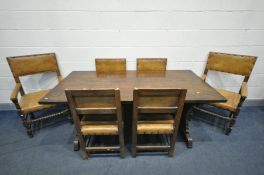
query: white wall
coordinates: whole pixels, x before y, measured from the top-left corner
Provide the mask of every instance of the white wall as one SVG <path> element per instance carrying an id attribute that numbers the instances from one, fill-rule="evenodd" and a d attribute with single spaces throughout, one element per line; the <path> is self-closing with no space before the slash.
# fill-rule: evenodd
<path id="1" fill-rule="evenodd" d="M 0 103 L 8 103 L 11 90 L 15 85 L 5 57 L 28 54 L 53 52 L 57 54 L 59 65 L 64 77 L 74 70 L 95 70 L 94 57 L 126 57 L 129 71 L 135 69 L 135 58 L 140 57 L 168 57 L 168 69 L 191 69 L 198 75 L 202 74 L 209 51 L 214 51 L 253 55 L 258 56 L 258 60 L 249 83 L 249 99 L 264 99 L 264 1 L 259 0 L 163 0 L 0 0 Z M 234 90 L 238 90 L 241 78 L 234 76 L 228 79 L 223 75 L 213 73 L 209 77 L 212 84 Z M 28 90 L 43 88 L 35 77 L 34 81 L 24 80 Z M 48 81 L 49 87 L 54 84 Z M 216 83 L 215 79 L 221 80 Z"/>

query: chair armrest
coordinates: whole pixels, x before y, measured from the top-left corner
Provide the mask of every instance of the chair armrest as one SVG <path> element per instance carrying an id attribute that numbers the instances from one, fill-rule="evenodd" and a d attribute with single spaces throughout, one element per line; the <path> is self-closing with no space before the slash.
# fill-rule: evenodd
<path id="1" fill-rule="evenodd" d="M 62 76 L 60 74 L 58 77 L 57 75 L 58 82 L 61 82 L 62 80 Z"/>
<path id="2" fill-rule="evenodd" d="M 22 87 L 20 83 L 17 83 L 11 94 L 10 99 L 12 101 L 15 103 L 17 103 L 17 98 L 18 94 L 20 91 L 21 87 Z"/>
<path id="3" fill-rule="evenodd" d="M 247 83 L 245 82 L 243 82 L 240 90 L 240 95 L 244 98 L 246 98 L 248 94 L 247 85 Z"/>
<path id="4" fill-rule="evenodd" d="M 207 75 L 205 74 L 203 74 L 201 78 L 204 82 L 205 80 Z"/>

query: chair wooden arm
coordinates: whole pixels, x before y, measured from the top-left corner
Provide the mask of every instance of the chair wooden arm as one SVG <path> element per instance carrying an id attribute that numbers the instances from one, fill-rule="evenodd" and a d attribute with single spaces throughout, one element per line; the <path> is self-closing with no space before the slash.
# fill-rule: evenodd
<path id="1" fill-rule="evenodd" d="M 204 82 L 205 80 L 207 75 L 205 74 L 203 74 L 201 78 Z"/>
<path id="2" fill-rule="evenodd" d="M 240 108 L 247 97 L 248 92 L 247 91 L 247 82 L 243 82 L 241 88 L 239 92 L 241 96 L 239 105 L 238 105 Z"/>
<path id="3" fill-rule="evenodd" d="M 17 103 L 17 98 L 18 94 L 20 91 L 21 87 L 22 87 L 20 83 L 17 83 L 11 94 L 10 99 L 12 101 L 15 103 Z"/>
<path id="4" fill-rule="evenodd" d="M 248 87 L 247 89 L 247 83 L 245 82 L 243 82 L 240 90 L 240 93 L 243 98 L 246 98 L 248 94 L 248 89 L 247 91 Z"/>
<path id="5" fill-rule="evenodd" d="M 58 80 L 58 82 L 61 82 L 62 80 L 62 76 L 57 76 Z"/>

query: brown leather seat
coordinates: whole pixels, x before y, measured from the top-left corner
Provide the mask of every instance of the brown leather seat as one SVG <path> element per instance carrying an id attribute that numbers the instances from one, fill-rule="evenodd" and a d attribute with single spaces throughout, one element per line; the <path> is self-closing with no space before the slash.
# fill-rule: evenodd
<path id="1" fill-rule="evenodd" d="M 90 123 L 89 125 L 85 125 L 81 126 L 81 133 L 84 135 L 117 135 L 118 133 L 118 126 L 116 123 L 108 124 L 110 123 L 105 124 L 101 124 L 101 125 L 97 123 L 98 124 L 92 124 Z"/>
<path id="2" fill-rule="evenodd" d="M 82 135 L 117 135 L 118 133 L 118 123 L 116 120 L 116 116 L 112 115 L 99 115 L 97 116 L 91 115 L 87 116 L 84 116 L 80 121 Z"/>
<path id="3" fill-rule="evenodd" d="M 42 90 L 37 92 L 25 94 L 24 96 L 21 96 L 21 98 L 19 102 L 21 109 L 22 112 L 25 113 L 35 112 L 36 111 L 51 108 L 57 106 L 55 105 L 45 105 L 39 104 L 40 99 L 44 97 L 49 91 L 47 90 Z"/>
<path id="4" fill-rule="evenodd" d="M 210 103 L 210 105 L 221 108 L 234 112 L 236 111 L 240 101 L 241 95 L 237 93 L 230 91 L 229 91 L 222 89 L 216 89 L 217 91 L 227 99 L 227 101 L 222 103 Z"/>
<path id="5" fill-rule="evenodd" d="M 173 128 L 174 130 L 173 124 L 159 124 L 161 123 L 153 124 L 140 124 L 140 122 L 137 126 L 137 133 L 140 134 L 172 134 L 173 132 Z"/>
<path id="6" fill-rule="evenodd" d="M 174 126 L 173 128 L 174 119 L 172 115 L 158 115 L 152 114 L 151 116 L 147 115 L 140 115 L 139 118 L 140 119 L 138 122 L 137 129 L 137 133 L 140 134 L 170 134 L 173 132 Z"/>

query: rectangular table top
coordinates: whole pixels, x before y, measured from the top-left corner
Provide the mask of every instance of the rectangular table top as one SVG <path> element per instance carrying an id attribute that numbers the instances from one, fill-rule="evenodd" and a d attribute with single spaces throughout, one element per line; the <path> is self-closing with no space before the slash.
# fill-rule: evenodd
<path id="1" fill-rule="evenodd" d="M 64 90 L 67 89 L 95 89 L 100 88 L 104 89 L 115 88 L 113 89 L 119 88 L 121 95 L 121 102 L 133 102 L 133 88 L 182 88 L 187 89 L 186 103 L 197 103 L 220 102 L 225 102 L 226 100 L 222 95 L 218 93 L 215 89 L 202 80 L 195 74 L 190 70 L 168 70 L 164 73 L 156 72 L 147 72 L 127 71 L 126 73 L 104 74 L 99 74 L 94 71 L 73 71 L 54 88 L 49 91 L 49 93 L 40 100 L 40 103 L 45 104 L 53 104 L 66 103 L 67 101 Z"/>

